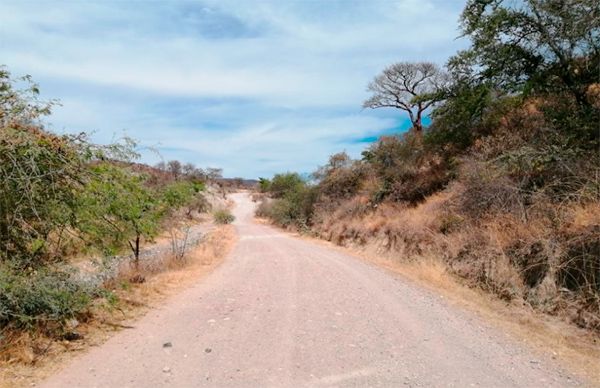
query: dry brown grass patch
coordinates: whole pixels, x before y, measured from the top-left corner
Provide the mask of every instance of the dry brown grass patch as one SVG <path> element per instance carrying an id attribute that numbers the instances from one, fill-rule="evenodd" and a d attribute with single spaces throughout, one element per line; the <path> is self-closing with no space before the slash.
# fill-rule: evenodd
<path id="1" fill-rule="evenodd" d="M 29 386 L 59 369 L 83 351 L 103 343 L 116 331 L 129 328 L 128 322 L 144 315 L 147 311 L 163 302 L 170 296 L 195 283 L 198 279 L 208 274 L 222 262 L 236 243 L 235 229 L 230 224 L 216 228 L 206 236 L 205 240 L 187 253 L 185 261 L 166 259 L 162 271 L 155 267 L 151 271 L 123 272 L 118 279 L 111 283 L 112 289 L 119 299 L 118 303 L 110 306 L 104 303 L 99 304 L 93 308 L 92 318 L 87 322 L 80 324 L 76 329 L 84 336 L 82 341 L 62 341 L 28 333 L 20 333 L 2 340 L 10 340 L 11 345 L 3 356 L 6 361 L 0 362 L 0 388 Z M 146 280 L 138 285 L 128 282 L 133 273 L 143 275 Z"/>
<path id="2" fill-rule="evenodd" d="M 444 261 L 440 259 L 439 255 L 425 254 L 417 260 L 400 260 L 398 254 L 377 252 L 369 246 L 344 247 L 303 235 L 304 238 L 373 263 L 403 277 L 404 278 L 443 296 L 451 303 L 466 309 L 525 344 L 541 356 L 557 360 L 592 385 L 600 385 L 600 340 L 598 336 L 588 331 L 576 328 L 559 317 L 552 317 L 534 310 L 521 303 L 508 303 L 478 288 L 474 288 L 466 284 L 464 279 L 457 277 Z"/>

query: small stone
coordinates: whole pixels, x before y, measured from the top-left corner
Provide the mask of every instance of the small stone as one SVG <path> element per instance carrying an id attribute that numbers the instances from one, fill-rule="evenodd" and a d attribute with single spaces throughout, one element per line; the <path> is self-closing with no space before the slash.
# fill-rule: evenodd
<path id="1" fill-rule="evenodd" d="M 67 341 L 75 341 L 83 339 L 83 336 L 77 332 L 75 331 L 70 331 L 63 334 L 63 339 Z"/>
<path id="2" fill-rule="evenodd" d="M 170 373 L 171 371 L 170 367 L 166 366 L 162 369 L 163 373 Z"/>
<path id="3" fill-rule="evenodd" d="M 207 353 L 211 353 L 212 351 L 212 349 L 210 348 L 206 348 L 205 351 Z"/>
<path id="4" fill-rule="evenodd" d="M 172 343 L 171 342 L 167 342 L 162 345 L 164 349 L 165 348 L 170 348 L 172 347 Z"/>

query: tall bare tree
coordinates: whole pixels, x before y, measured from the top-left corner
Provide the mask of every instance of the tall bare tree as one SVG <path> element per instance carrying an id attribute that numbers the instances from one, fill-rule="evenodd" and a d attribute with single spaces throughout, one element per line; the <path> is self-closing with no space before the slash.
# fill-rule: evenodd
<path id="1" fill-rule="evenodd" d="M 423 113 L 442 98 L 440 94 L 447 82 L 447 75 L 435 64 L 427 62 L 412 63 L 408 62 L 399 62 L 386 67 L 368 86 L 367 90 L 372 92 L 372 96 L 363 103 L 363 108 L 379 108 L 388 107 L 400 109 L 407 112 L 411 121 L 414 131 L 421 133 L 423 128 L 422 121 Z"/>

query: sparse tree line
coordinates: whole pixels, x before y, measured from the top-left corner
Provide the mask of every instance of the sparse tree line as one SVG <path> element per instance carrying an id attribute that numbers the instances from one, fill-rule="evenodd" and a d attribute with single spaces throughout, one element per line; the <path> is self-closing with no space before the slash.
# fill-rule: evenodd
<path id="1" fill-rule="evenodd" d="M 104 147 L 90 142 L 86 134 L 72 135 L 57 135 L 45 129 L 43 119 L 50 114 L 55 101 L 40 101 L 37 85 L 28 77 L 13 79 L 7 69 L 0 67 L 0 347 L 10 345 L 10 341 L 3 341 L 3 336 L 15 329 L 40 329 L 59 335 L 66 319 L 83 316 L 94 299 L 107 297 L 108 291 L 91 287 L 77 280 L 68 259 L 78 255 L 97 255 L 109 257 L 118 253 L 131 253 L 137 266 L 143 246 L 153 240 L 177 211 L 191 217 L 193 213 L 207 211 L 210 205 L 204 195 L 207 182 L 220 178 L 220 169 L 201 170 L 190 164 L 181 165 L 178 161 L 171 161 L 160 169 L 133 162 L 137 157 L 135 141 L 128 139 Z"/>
<path id="2" fill-rule="evenodd" d="M 256 212 L 283 226 L 299 228 L 341 244 L 368 244 L 375 241 L 391 251 L 402 252 L 401 259 L 414 261 L 430 255 L 444 261 L 451 273 L 504 299 L 524 302 L 541 311 L 568 316 L 576 325 L 600 331 L 600 100 L 600 3 L 595 0 L 527 0 L 520 2 L 497 0 L 469 0 L 462 14 L 459 25 L 464 36 L 470 39 L 470 47 L 451 57 L 443 68 L 428 62 L 399 62 L 386 67 L 367 87 L 370 95 L 362 107 L 398 109 L 408 115 L 413 127 L 404 134 L 382 137 L 363 152 L 360 160 L 353 160 L 345 153 L 336 154 L 307 180 L 295 173 L 276 174 L 272 179 L 261 178 L 258 188 L 268 196 Z M 423 117 L 429 117 L 431 124 L 425 127 Z"/>
<path id="3" fill-rule="evenodd" d="M 201 181 L 205 181 L 216 182 L 222 179 L 222 169 L 209 167 L 205 169 L 200 168 L 191 163 L 187 163 L 183 164 L 177 160 L 171 160 L 167 162 L 162 161 L 156 164 L 155 168 L 161 171 L 163 171 L 169 174 L 176 179 L 183 178 L 200 180 Z"/>

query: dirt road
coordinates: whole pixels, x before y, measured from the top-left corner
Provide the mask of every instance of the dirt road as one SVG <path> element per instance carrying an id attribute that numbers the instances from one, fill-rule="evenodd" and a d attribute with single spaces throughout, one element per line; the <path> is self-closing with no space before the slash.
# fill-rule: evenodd
<path id="1" fill-rule="evenodd" d="M 273 228 L 253 223 L 253 204 L 245 194 L 235 194 L 236 226 L 240 236 L 239 244 L 223 265 L 207 278 L 173 298 L 163 307 L 151 312 L 134 324 L 135 328 L 122 331 L 103 345 L 90 351 L 42 384 L 46 387 L 70 387 L 233 386 L 237 387 L 360 386 L 562 386 L 579 385 L 578 381 L 552 364 L 550 359 L 541 358 L 472 315 L 446 303 L 444 299 L 372 265 L 323 246 L 292 237 Z"/>

